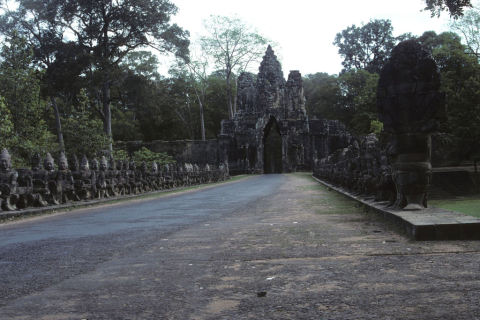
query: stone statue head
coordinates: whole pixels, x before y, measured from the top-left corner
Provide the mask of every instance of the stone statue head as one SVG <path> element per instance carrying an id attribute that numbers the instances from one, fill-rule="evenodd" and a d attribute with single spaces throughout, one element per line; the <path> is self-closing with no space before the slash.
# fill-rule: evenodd
<path id="1" fill-rule="evenodd" d="M 58 169 L 62 171 L 68 169 L 68 162 L 66 157 L 64 153 L 62 151 L 61 153 L 58 162 Z"/>
<path id="2" fill-rule="evenodd" d="M 370 134 L 367 136 L 366 145 L 366 150 L 367 154 L 372 154 L 376 152 L 378 148 L 378 140 L 375 135 L 376 134 Z"/>
<path id="3" fill-rule="evenodd" d="M 95 157 L 91 162 L 91 169 L 96 171 L 97 169 L 98 171 L 98 165 L 99 167 L 98 161 Z"/>
<path id="4" fill-rule="evenodd" d="M 131 160 L 129 167 L 130 165 L 130 170 L 135 171 L 136 169 L 136 165 L 133 159 L 132 162 Z"/>
<path id="5" fill-rule="evenodd" d="M 73 171 L 77 171 L 79 167 L 79 165 L 77 157 L 74 153 L 71 157 L 69 164 L 70 164 L 70 169 Z"/>
<path id="6" fill-rule="evenodd" d="M 124 159 L 123 164 L 123 169 L 126 170 L 130 170 L 129 163 L 128 159 Z"/>
<path id="7" fill-rule="evenodd" d="M 158 172 L 158 166 L 156 162 L 154 161 L 152 164 L 151 171 L 155 173 Z"/>
<path id="8" fill-rule="evenodd" d="M 100 161 L 100 171 L 106 171 L 108 167 L 108 165 L 107 161 L 103 155 Z"/>
<path id="9" fill-rule="evenodd" d="M 4 148 L 1 153 L 0 156 L 0 170 L 10 170 L 11 168 L 11 157 L 6 148 Z"/>
<path id="10" fill-rule="evenodd" d="M 350 153 L 351 158 L 358 158 L 360 154 L 360 150 L 358 142 L 355 140 L 351 146 L 351 155 Z"/>
<path id="11" fill-rule="evenodd" d="M 84 154 L 82 157 L 81 164 L 81 170 L 89 170 L 89 163 L 87 158 Z"/>
<path id="12" fill-rule="evenodd" d="M 146 172 L 148 170 L 147 167 L 147 163 L 144 161 L 142 161 L 141 166 L 141 170 L 142 172 Z"/>
<path id="13" fill-rule="evenodd" d="M 54 169 L 54 160 L 50 153 L 47 153 L 44 163 L 44 169 L 48 171 L 53 171 Z"/>
<path id="14" fill-rule="evenodd" d="M 33 156 L 31 160 L 31 169 L 34 171 L 39 170 L 41 166 L 41 157 L 39 153 L 37 151 Z"/>
<path id="15" fill-rule="evenodd" d="M 116 169 L 121 171 L 122 169 L 123 171 L 123 163 L 122 161 L 118 161 L 116 164 Z"/>
<path id="16" fill-rule="evenodd" d="M 109 170 L 115 170 L 116 168 L 116 163 L 112 155 L 110 155 L 109 162 Z"/>

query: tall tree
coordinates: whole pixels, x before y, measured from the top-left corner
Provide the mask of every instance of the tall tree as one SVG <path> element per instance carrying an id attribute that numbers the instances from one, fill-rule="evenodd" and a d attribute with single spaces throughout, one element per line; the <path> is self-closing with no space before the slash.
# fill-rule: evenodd
<path id="1" fill-rule="evenodd" d="M 455 19 L 463 15 L 464 8 L 468 8 L 472 6 L 471 4 L 471 0 L 422 0 L 426 3 L 425 11 L 431 11 L 432 17 L 437 16 L 438 18 L 443 11 L 448 11 L 451 17 Z"/>
<path id="2" fill-rule="evenodd" d="M 392 36 L 393 28 L 390 20 L 381 20 L 375 19 L 366 24 L 362 24 L 361 28 L 353 25 L 337 34 L 333 43 L 339 48 L 338 52 L 344 60 L 342 63 L 345 72 L 353 68 L 366 70 L 370 72 L 374 72 L 379 73 L 385 64 L 391 51 L 395 45 L 396 39 Z"/>
<path id="3" fill-rule="evenodd" d="M 115 82 L 115 76 L 119 65 L 129 52 L 145 47 L 150 47 L 161 53 L 173 52 L 180 57 L 186 57 L 188 53 L 189 33 L 183 30 L 175 24 L 170 25 L 170 17 L 177 13 L 177 7 L 168 0 L 127 0 L 121 1 L 76 0 L 66 3 L 66 13 L 72 22 L 69 26 L 70 30 L 87 53 L 91 56 L 95 78 L 99 80 L 99 89 L 97 93 L 99 104 L 97 110 L 103 119 L 104 132 L 111 138 L 111 117 L 110 106 L 111 100 L 110 93 L 111 87 Z"/>
<path id="4" fill-rule="evenodd" d="M 1 59 L 0 68 L 0 97 L 3 97 L 7 110 L 2 107 L 1 114 L 6 117 L 1 122 L 7 127 L 2 129 L 5 140 L 0 141 L 3 146 L 11 148 L 11 153 L 17 157 L 21 165 L 25 165 L 31 155 L 35 152 L 53 151 L 55 137 L 49 133 L 44 117 L 46 102 L 40 97 L 40 79 L 42 75 L 32 63 L 33 52 L 31 47 L 27 45 L 25 38 L 21 37 L 16 33 L 12 33 L 12 37 L 7 38 L 0 54 Z"/>
<path id="5" fill-rule="evenodd" d="M 478 58 L 480 58 L 480 8 L 474 7 L 466 11 L 465 14 L 450 23 L 450 28 L 461 36 L 463 41 L 467 48 L 467 52 L 474 55 Z"/>
<path id="6" fill-rule="evenodd" d="M 253 62 L 260 60 L 264 53 L 268 40 L 257 32 L 257 30 L 239 18 L 235 17 L 214 16 L 210 16 L 210 19 L 204 21 L 203 23 L 208 35 L 200 37 L 201 46 L 205 53 L 211 56 L 217 69 L 224 71 L 224 77 L 227 84 L 226 91 L 230 119 L 232 120 L 234 113 L 232 87 L 235 80 L 233 78 L 234 74 L 238 74 L 242 71 L 246 71 Z"/>
<path id="7" fill-rule="evenodd" d="M 82 67 L 79 67 L 79 62 L 83 60 L 77 58 L 78 46 L 76 43 L 66 41 L 64 38 L 67 23 L 64 19 L 60 10 L 62 7 L 58 1 L 18 1 L 19 5 L 16 11 L 10 11 L 7 7 L 4 13 L 0 18 L 0 32 L 11 37 L 13 33 L 17 32 L 26 38 L 27 42 L 33 49 L 33 59 L 38 62 L 46 69 L 42 81 L 42 86 L 48 97 L 51 103 L 55 118 L 55 128 L 57 132 L 57 138 L 60 150 L 64 152 L 64 144 L 60 118 L 61 118 L 60 112 L 57 103 L 57 97 L 59 92 L 75 83 L 72 79 L 77 79 L 82 71 Z"/>

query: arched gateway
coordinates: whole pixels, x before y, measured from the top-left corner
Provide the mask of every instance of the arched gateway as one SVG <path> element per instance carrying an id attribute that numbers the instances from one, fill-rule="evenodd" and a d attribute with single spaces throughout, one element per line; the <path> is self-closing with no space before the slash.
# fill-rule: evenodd
<path id="1" fill-rule="evenodd" d="M 257 77 L 249 73 L 243 73 L 239 76 L 237 92 L 237 109 L 233 120 L 223 120 L 221 132 L 219 139 L 219 162 L 228 161 L 231 173 L 272 173 L 289 172 L 301 170 L 310 170 L 313 159 L 325 157 L 332 152 L 347 145 L 350 138 L 343 125 L 337 121 L 332 120 L 308 119 L 306 114 L 302 78 L 299 71 L 290 71 L 288 80 L 284 80 L 282 68 L 272 49 L 269 45 L 261 63 Z"/>

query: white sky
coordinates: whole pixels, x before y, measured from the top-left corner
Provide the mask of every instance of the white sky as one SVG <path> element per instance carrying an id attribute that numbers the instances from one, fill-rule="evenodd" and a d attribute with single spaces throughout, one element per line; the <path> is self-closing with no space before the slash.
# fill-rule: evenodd
<path id="1" fill-rule="evenodd" d="M 424 31 L 433 30 L 439 33 L 449 30 L 447 24 L 449 20 L 448 13 L 444 13 L 440 18 L 430 18 L 430 12 L 420 12 L 425 6 L 423 0 L 339 0 L 335 1 L 317 0 L 276 1 L 272 0 L 241 0 L 237 1 L 223 0 L 171 0 L 179 9 L 178 14 L 171 19 L 182 28 L 190 31 L 192 40 L 203 31 L 202 21 L 212 15 L 230 16 L 235 15 L 256 27 L 261 34 L 280 44 L 281 48 L 272 48 L 281 55 L 284 74 L 288 76 L 289 70 L 298 70 L 304 75 L 318 72 L 337 73 L 342 69 L 340 56 L 337 47 L 332 44 L 337 33 L 354 24 L 358 26 L 363 22 L 367 23 L 371 19 L 390 19 L 394 30 L 394 37 L 410 31 L 415 35 L 421 35 Z M 164 63 L 161 73 L 166 75 L 165 68 L 165 57 L 159 57 Z"/>

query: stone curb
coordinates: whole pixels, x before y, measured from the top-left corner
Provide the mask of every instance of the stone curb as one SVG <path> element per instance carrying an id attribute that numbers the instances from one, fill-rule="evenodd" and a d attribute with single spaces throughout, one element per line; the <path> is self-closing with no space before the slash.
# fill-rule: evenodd
<path id="1" fill-rule="evenodd" d="M 480 219 L 460 213 L 439 208 L 433 207 L 426 208 L 425 210 L 413 211 L 406 211 L 388 208 L 388 202 L 376 202 L 368 198 L 363 198 L 355 195 L 344 189 L 332 185 L 317 178 L 312 175 L 313 178 L 320 183 L 352 199 L 361 203 L 372 211 L 384 217 L 384 219 L 397 225 L 415 240 L 423 241 L 430 240 L 480 240 Z"/>
<path id="2" fill-rule="evenodd" d="M 62 211 L 66 209 L 74 208 L 74 209 L 104 204 L 121 200 L 125 200 L 139 198 L 144 197 L 149 195 L 153 195 L 175 191 L 191 188 L 199 187 L 203 187 L 214 186 L 220 183 L 236 182 L 226 180 L 213 183 L 169 189 L 154 191 L 132 195 L 117 197 L 90 200 L 86 201 L 72 202 L 67 203 L 58 205 L 49 205 L 45 207 L 32 207 L 24 209 L 18 209 L 14 211 L 0 211 L 0 221 L 12 218 L 16 218 L 26 216 L 40 214 L 57 212 L 58 211 Z"/>

